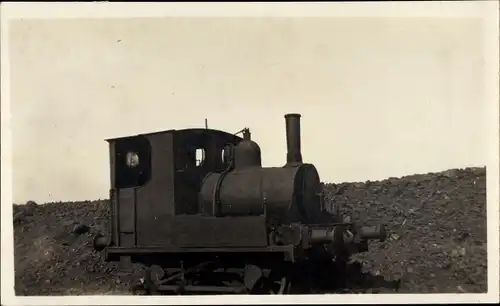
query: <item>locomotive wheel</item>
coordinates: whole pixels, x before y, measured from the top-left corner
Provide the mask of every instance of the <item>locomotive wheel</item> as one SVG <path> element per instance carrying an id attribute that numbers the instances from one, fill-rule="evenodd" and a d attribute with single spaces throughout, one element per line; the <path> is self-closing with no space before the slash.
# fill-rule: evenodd
<path id="1" fill-rule="evenodd" d="M 290 278 L 288 275 L 281 273 L 277 273 L 272 271 L 268 277 L 262 277 L 252 290 L 248 293 L 253 294 L 267 294 L 276 295 L 289 294 L 291 289 L 291 283 Z"/>
<path id="2" fill-rule="evenodd" d="M 157 289 L 156 282 L 163 277 L 164 273 L 163 269 L 162 268 L 156 266 L 152 266 L 145 269 L 144 277 L 143 282 L 144 289 L 147 295 L 159 295 L 159 291 Z"/>
<path id="3" fill-rule="evenodd" d="M 278 281 L 277 281 L 274 283 L 279 285 L 279 287 L 277 291 L 275 291 L 271 290 L 270 294 L 277 294 L 279 295 L 286 294 L 290 293 L 291 284 L 289 279 L 286 277 L 282 277 L 282 279 Z"/>

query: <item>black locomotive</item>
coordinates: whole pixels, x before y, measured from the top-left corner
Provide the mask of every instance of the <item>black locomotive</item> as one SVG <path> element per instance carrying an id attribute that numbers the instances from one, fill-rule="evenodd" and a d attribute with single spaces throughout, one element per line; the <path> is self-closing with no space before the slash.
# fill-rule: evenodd
<path id="1" fill-rule="evenodd" d="M 286 114 L 285 118 L 288 153 L 286 165 L 277 167 L 262 167 L 260 146 L 251 139 L 249 129 L 242 130 L 243 137 L 213 129 L 193 129 L 171 130 L 128 137 L 109 139 L 111 184 L 110 195 L 111 210 L 110 231 L 107 235 L 99 234 L 94 238 L 94 248 L 104 253 L 105 260 L 142 263 L 148 268 L 142 282 L 149 294 L 194 292 L 259 294 L 268 293 L 291 293 L 298 278 L 303 279 L 304 275 L 323 271 L 332 264 L 344 266 L 352 253 L 368 251 L 368 239 L 384 240 L 386 236 L 384 226 L 359 226 L 325 205 L 320 178 L 314 165 L 302 162 L 299 114 Z M 196 159 L 196 150 L 204 152 L 201 162 Z"/>

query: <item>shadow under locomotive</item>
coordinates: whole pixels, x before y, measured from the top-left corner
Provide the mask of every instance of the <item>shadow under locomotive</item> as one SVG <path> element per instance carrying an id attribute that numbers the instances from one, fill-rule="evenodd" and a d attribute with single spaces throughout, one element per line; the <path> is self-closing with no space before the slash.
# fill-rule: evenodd
<path id="1" fill-rule="evenodd" d="M 110 146 L 111 198 L 111 226 L 108 235 L 98 234 L 94 240 L 94 248 L 103 252 L 106 261 L 135 262 L 148 266 L 141 285 L 149 294 L 168 293 L 234 293 L 257 294 L 270 293 L 279 294 L 300 292 L 304 288 L 318 288 L 349 280 L 355 274 L 348 262 L 351 254 L 368 251 L 368 241 L 374 239 L 384 240 L 387 234 L 383 225 L 360 226 L 340 214 L 338 208 L 326 207 L 319 175 L 314 165 L 302 162 L 300 132 L 300 115 L 289 113 L 286 117 L 287 163 L 280 167 L 262 167 L 260 146 L 251 139 L 249 129 L 242 130 L 243 137 L 213 129 L 195 129 L 173 130 L 107 140 Z M 196 151 L 203 152 L 201 162 L 196 161 Z"/>

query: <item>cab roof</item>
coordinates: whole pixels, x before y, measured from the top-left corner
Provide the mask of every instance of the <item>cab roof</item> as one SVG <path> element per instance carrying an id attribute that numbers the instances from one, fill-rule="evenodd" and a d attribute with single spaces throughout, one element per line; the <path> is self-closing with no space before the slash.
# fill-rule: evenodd
<path id="1" fill-rule="evenodd" d="M 142 133 L 133 135 L 110 138 L 105 139 L 105 141 L 110 142 L 131 138 L 145 136 L 149 136 L 157 134 L 164 134 L 171 133 L 184 132 L 182 133 L 191 132 L 202 132 L 200 131 L 208 132 L 214 134 L 220 134 L 233 135 L 233 134 L 220 130 L 215 129 L 199 128 L 189 128 L 185 129 L 177 129 L 163 130 L 152 132 L 146 133 Z"/>

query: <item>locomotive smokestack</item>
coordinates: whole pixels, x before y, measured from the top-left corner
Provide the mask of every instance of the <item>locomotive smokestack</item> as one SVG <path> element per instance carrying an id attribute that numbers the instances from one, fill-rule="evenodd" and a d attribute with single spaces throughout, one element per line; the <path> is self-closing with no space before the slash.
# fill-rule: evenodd
<path id="1" fill-rule="evenodd" d="M 301 146 L 301 135 L 300 122 L 301 114 L 286 114 L 285 117 L 286 128 L 287 150 L 288 150 L 287 155 L 287 165 L 293 164 L 302 163 Z"/>

